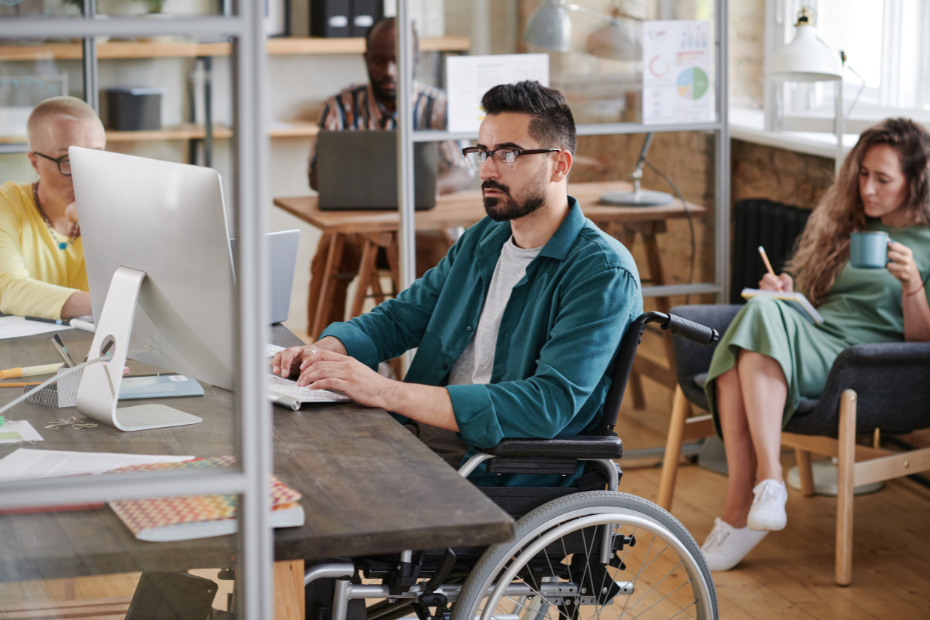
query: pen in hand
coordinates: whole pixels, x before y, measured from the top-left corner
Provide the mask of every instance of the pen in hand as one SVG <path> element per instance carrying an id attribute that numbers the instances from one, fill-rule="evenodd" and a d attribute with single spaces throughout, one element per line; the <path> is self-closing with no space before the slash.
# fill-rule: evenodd
<path id="1" fill-rule="evenodd" d="M 758 246 L 758 251 L 768 271 L 768 273 L 777 278 L 777 276 L 774 271 L 770 262 L 762 245 Z"/>
<path id="2" fill-rule="evenodd" d="M 775 281 L 776 291 L 780 291 L 784 290 L 784 286 L 780 279 L 776 274 L 771 264 L 763 247 L 758 245 L 758 251 L 766 267 L 768 272 L 772 277 Z"/>

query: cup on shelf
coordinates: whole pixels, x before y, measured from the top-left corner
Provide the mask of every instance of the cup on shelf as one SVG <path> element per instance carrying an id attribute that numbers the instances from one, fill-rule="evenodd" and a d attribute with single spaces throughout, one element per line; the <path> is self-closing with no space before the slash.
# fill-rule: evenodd
<path id="1" fill-rule="evenodd" d="M 884 232 L 860 232 L 851 234 L 850 262 L 851 266 L 858 269 L 885 269 L 888 261 L 887 255 L 889 240 L 888 234 Z"/>

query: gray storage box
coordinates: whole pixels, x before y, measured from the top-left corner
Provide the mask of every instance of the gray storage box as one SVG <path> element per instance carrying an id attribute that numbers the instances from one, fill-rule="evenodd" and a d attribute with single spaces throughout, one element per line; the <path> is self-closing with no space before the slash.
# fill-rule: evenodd
<path id="1" fill-rule="evenodd" d="M 108 111 L 107 116 L 107 126 L 111 129 L 119 131 L 161 130 L 161 102 L 164 88 L 138 87 L 136 88 L 114 88 L 106 89 Z"/>

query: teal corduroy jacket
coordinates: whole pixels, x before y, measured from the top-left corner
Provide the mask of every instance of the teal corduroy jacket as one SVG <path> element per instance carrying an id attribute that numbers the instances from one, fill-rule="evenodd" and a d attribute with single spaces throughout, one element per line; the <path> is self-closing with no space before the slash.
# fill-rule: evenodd
<path id="1" fill-rule="evenodd" d="M 496 222 L 487 217 L 467 230 L 437 266 L 396 297 L 347 322 L 331 324 L 321 335 L 339 338 L 349 354 L 372 368 L 413 348 L 418 349 L 405 378 L 405 382 L 447 387 L 462 440 L 471 447 L 466 458 L 478 449 L 494 447 L 502 438 L 548 438 L 584 434 L 594 429 L 601 415 L 618 346 L 632 321 L 642 312 L 642 295 L 637 269 L 628 250 L 585 218 L 575 198 L 569 197 L 570 211 L 556 232 L 527 268 L 525 276 L 514 288 L 501 321 L 490 384 L 447 386 L 448 373 L 474 335 L 486 295 L 503 245 L 512 236 L 510 222 Z M 562 486 L 572 484 L 574 476 L 488 475 L 482 464 L 469 478 L 480 486 Z"/>

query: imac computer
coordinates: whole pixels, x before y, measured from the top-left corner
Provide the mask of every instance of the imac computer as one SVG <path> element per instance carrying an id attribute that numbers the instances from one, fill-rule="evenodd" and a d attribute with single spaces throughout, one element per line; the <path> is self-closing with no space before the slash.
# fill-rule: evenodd
<path id="1" fill-rule="evenodd" d="M 234 389 L 234 309 L 237 303 L 232 257 L 220 175 L 213 169 L 75 147 L 69 150 L 96 331 L 89 357 L 95 357 L 109 347 L 110 363 L 90 365 L 84 371 L 77 397 L 78 411 L 92 419 L 128 431 L 200 423 L 200 418 L 160 404 L 116 408 L 125 357 L 180 373 L 225 389 Z"/>

